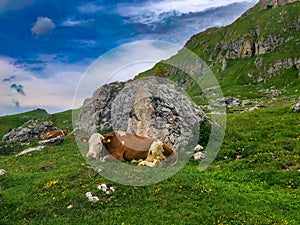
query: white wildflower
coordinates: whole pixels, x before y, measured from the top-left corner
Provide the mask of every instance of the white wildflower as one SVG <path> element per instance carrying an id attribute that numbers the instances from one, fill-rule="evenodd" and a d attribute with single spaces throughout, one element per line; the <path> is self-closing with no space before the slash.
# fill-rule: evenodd
<path id="1" fill-rule="evenodd" d="M 105 192 L 108 190 L 106 189 L 108 189 L 106 184 L 102 184 L 97 187 L 97 188 Z"/>
<path id="2" fill-rule="evenodd" d="M 88 200 L 94 202 L 100 201 L 98 200 L 100 199 L 96 196 L 91 196 L 93 197 L 89 197 Z"/>
<path id="3" fill-rule="evenodd" d="M 92 193 L 91 192 L 87 192 L 85 195 L 87 198 L 92 197 Z"/>

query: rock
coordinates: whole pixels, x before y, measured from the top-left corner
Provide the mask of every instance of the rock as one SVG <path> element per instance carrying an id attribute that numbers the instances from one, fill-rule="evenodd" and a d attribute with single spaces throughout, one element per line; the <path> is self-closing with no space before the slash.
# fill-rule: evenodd
<path id="1" fill-rule="evenodd" d="M 50 144 L 58 144 L 64 141 L 64 139 L 62 135 L 61 136 L 57 136 L 57 137 L 41 141 L 39 141 L 40 146 L 41 145 Z"/>
<path id="2" fill-rule="evenodd" d="M 270 90 L 271 96 L 273 98 L 275 98 L 281 95 L 283 93 L 281 91 L 274 89 L 272 90 Z"/>
<path id="3" fill-rule="evenodd" d="M 198 152 L 194 154 L 194 160 L 198 160 L 205 159 L 206 158 L 206 154 L 203 152 Z"/>
<path id="4" fill-rule="evenodd" d="M 242 103 L 241 102 L 239 99 L 231 96 L 229 97 L 225 97 L 221 99 L 218 99 L 217 102 L 219 104 L 224 104 L 229 108 L 234 108 L 240 106 L 241 106 Z"/>
<path id="5" fill-rule="evenodd" d="M 258 68 L 262 66 L 263 64 L 263 59 L 261 57 L 257 57 L 255 60 L 254 65 L 255 63 L 256 68 Z"/>
<path id="6" fill-rule="evenodd" d="M 198 144 L 194 149 L 195 152 L 198 152 L 204 149 L 203 148 L 202 146 Z"/>
<path id="7" fill-rule="evenodd" d="M 0 175 L 4 175 L 8 172 L 6 170 L 2 169 L 0 169 Z"/>
<path id="8" fill-rule="evenodd" d="M 26 142 L 32 140 L 37 140 L 42 139 L 44 134 L 49 131 L 55 130 L 54 124 L 51 122 L 40 122 L 37 120 L 29 120 L 29 121 L 25 123 L 17 129 L 13 129 L 8 133 L 3 136 L 2 141 L 7 141 Z"/>
<path id="9" fill-rule="evenodd" d="M 288 69 L 294 66 L 298 69 L 300 76 L 300 58 L 286 58 L 284 59 L 278 60 L 278 61 L 268 67 L 265 67 L 261 73 L 262 74 L 266 74 L 267 76 L 264 81 L 268 80 L 277 75 L 275 74 L 277 73 L 284 69 Z"/>
<path id="10" fill-rule="evenodd" d="M 79 120 L 77 123 L 77 128 L 79 129 L 74 128 L 74 135 L 78 134 L 81 130 L 88 133 L 92 133 L 102 129 L 110 129 L 111 111 L 111 105 L 114 100 L 116 96 L 124 86 L 124 83 L 114 82 L 116 83 L 107 84 L 103 86 L 94 92 L 92 97 L 85 100 L 82 108 L 80 113 Z"/>
<path id="11" fill-rule="evenodd" d="M 245 109 L 242 111 L 241 112 L 241 113 L 252 112 L 252 111 L 260 109 L 261 106 L 257 105 L 256 106 Z"/>
<path id="12" fill-rule="evenodd" d="M 22 118 L 29 120 L 34 118 L 31 117 L 33 116 L 29 116 L 27 115 Z"/>
<path id="13" fill-rule="evenodd" d="M 243 100 L 241 104 L 243 106 L 251 105 L 254 104 L 252 101 L 248 100 Z"/>
<path id="14" fill-rule="evenodd" d="M 81 132 L 90 133 L 103 130 L 120 130 L 144 136 L 156 137 L 176 148 L 185 143 L 192 137 L 197 135 L 196 133 L 199 129 L 199 124 L 201 121 L 208 120 L 201 108 L 193 104 L 188 97 L 177 91 L 174 86 L 164 79 L 159 77 L 153 77 L 149 78 L 136 80 L 125 83 L 114 83 L 105 85 L 94 92 L 93 96 L 85 101 L 81 109 L 76 126 Z"/>
<path id="15" fill-rule="evenodd" d="M 264 9 L 276 8 L 282 6 L 286 5 L 287 4 L 293 3 L 299 1 L 297 0 L 260 0 L 261 4 L 261 8 Z"/>
<path id="16" fill-rule="evenodd" d="M 264 94 L 265 94 L 271 99 L 273 99 L 281 95 L 283 93 L 279 90 L 275 89 L 264 89 L 257 91 Z"/>
<path id="17" fill-rule="evenodd" d="M 276 50 L 283 44 L 285 40 L 283 37 L 274 35 L 269 35 L 268 37 L 262 38 L 255 42 L 254 47 L 254 55 L 258 55 L 259 56 L 267 53 L 272 52 Z"/>
<path id="18" fill-rule="evenodd" d="M 293 104 L 292 110 L 295 112 L 300 112 L 300 100 L 299 102 L 294 105 Z"/>
<path id="19" fill-rule="evenodd" d="M 29 153 L 36 151 L 42 151 L 40 150 L 44 149 L 45 146 L 39 146 L 35 148 L 29 148 L 16 155 L 16 157 L 28 154 Z"/>

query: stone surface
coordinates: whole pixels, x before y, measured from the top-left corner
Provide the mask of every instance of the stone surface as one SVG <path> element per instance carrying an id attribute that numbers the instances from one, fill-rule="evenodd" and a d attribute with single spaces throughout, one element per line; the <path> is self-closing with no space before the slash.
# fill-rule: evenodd
<path id="1" fill-rule="evenodd" d="M 300 112 L 300 100 L 299 102 L 294 105 L 293 104 L 292 110 L 295 112 Z"/>
<path id="2" fill-rule="evenodd" d="M 192 103 L 185 95 L 177 91 L 174 86 L 162 78 L 156 77 L 141 79 L 125 83 L 114 83 L 103 86 L 94 93 L 92 97 L 86 100 L 82 108 L 76 125 L 79 130 L 88 133 L 104 130 L 120 130 L 144 136 L 155 137 L 160 139 L 176 148 L 182 145 L 187 144 L 188 140 L 192 137 L 198 138 L 199 124 L 202 121 L 208 119 L 200 108 Z"/>
<path id="3" fill-rule="evenodd" d="M 58 144 L 64 141 L 64 139 L 62 135 L 61 136 L 57 136 L 57 137 L 41 141 L 39 141 L 40 146 L 41 145 L 50 144 Z"/>
<path id="4" fill-rule="evenodd" d="M 284 5 L 299 1 L 300 0 L 260 0 L 262 8 L 263 9 L 278 8 L 276 7 L 284 6 Z"/>
<path id="5" fill-rule="evenodd" d="M 37 140 L 42 139 L 44 134 L 49 131 L 55 130 L 54 124 L 51 122 L 41 122 L 37 120 L 30 120 L 18 128 L 17 129 L 13 129 L 8 133 L 3 136 L 2 141 L 11 141 L 22 142 L 26 142 L 30 140 Z"/>
<path id="6" fill-rule="evenodd" d="M 29 148 L 16 155 L 17 157 L 20 156 L 25 155 L 32 152 L 37 151 L 42 151 L 40 150 L 44 149 L 45 146 L 40 146 L 33 148 Z"/>
<path id="7" fill-rule="evenodd" d="M 241 106 L 242 102 L 237 98 L 230 96 L 229 97 L 225 97 L 216 101 L 218 102 L 216 103 L 220 104 L 224 104 L 229 108 L 234 108 L 240 106 Z"/>
<path id="8" fill-rule="evenodd" d="M 204 149 L 202 146 L 198 144 L 198 145 L 195 146 L 194 151 L 197 152 L 198 152 Z"/>
<path id="9" fill-rule="evenodd" d="M 240 112 L 242 113 L 251 112 L 259 109 L 262 107 L 260 105 L 256 105 L 256 106 L 248 108 Z"/>
<path id="10" fill-rule="evenodd" d="M 0 169 L 0 176 L 3 175 L 4 175 L 8 172 L 6 170 L 2 169 Z"/>
<path id="11" fill-rule="evenodd" d="M 198 160 L 205 159 L 206 158 L 206 154 L 203 152 L 197 152 L 192 156 L 194 156 L 194 160 Z"/>

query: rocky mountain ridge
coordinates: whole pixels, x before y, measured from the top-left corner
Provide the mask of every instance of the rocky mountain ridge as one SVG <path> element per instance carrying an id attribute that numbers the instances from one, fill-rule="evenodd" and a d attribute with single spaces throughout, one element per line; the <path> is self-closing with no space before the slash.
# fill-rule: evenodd
<path id="1" fill-rule="evenodd" d="M 264 9 L 275 8 L 286 5 L 287 4 L 293 3 L 299 1 L 297 0 L 260 0 L 261 4 L 261 8 Z"/>
<path id="2" fill-rule="evenodd" d="M 256 87 L 260 87 L 260 89 L 267 89 L 273 86 L 280 87 L 283 83 L 296 93 L 300 75 L 300 18 L 299 14 L 300 8 L 300 2 L 296 0 L 261 0 L 257 5 L 250 9 L 232 24 L 225 27 L 214 27 L 195 35 L 186 43 L 184 47 L 197 54 L 200 58 L 204 60 L 217 77 L 222 89 L 227 96 L 231 96 L 234 86 L 238 95 L 243 95 L 242 89 L 246 86 L 260 84 L 260 86 L 254 86 L 248 88 L 253 92 L 257 92 Z M 179 69 L 168 64 L 168 59 L 158 64 L 152 69 L 140 74 L 138 77 L 148 76 L 154 74 L 158 76 L 166 77 L 184 84 L 183 88 L 192 90 L 194 87 L 194 82 L 185 74 Z M 181 58 L 180 51 L 175 57 Z"/>

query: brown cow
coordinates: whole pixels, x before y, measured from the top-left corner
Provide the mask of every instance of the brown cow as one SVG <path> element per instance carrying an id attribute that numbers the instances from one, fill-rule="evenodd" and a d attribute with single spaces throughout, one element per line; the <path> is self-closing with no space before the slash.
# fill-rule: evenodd
<path id="1" fill-rule="evenodd" d="M 101 155 L 104 151 L 103 146 L 110 155 L 105 157 L 103 161 L 107 161 L 114 160 L 123 161 L 144 160 L 138 164 L 141 166 L 154 166 L 159 164 L 163 161 L 163 165 L 172 165 L 176 164 L 178 157 L 177 152 L 173 148 L 166 144 L 156 139 L 123 132 L 124 131 L 117 131 L 102 135 L 98 133 L 93 133 L 89 140 L 89 150 L 86 156 L 90 158 L 95 158 L 101 161 Z"/>
<path id="2" fill-rule="evenodd" d="M 68 134 L 68 130 L 55 130 L 53 131 L 47 132 L 45 136 L 45 139 L 48 139 L 46 140 L 60 136 L 64 136 Z"/>

